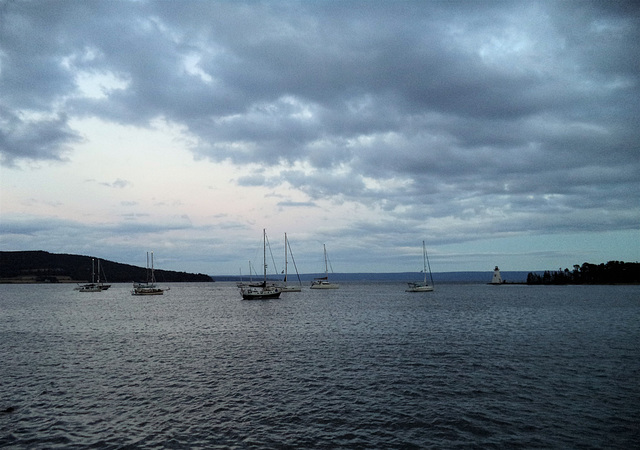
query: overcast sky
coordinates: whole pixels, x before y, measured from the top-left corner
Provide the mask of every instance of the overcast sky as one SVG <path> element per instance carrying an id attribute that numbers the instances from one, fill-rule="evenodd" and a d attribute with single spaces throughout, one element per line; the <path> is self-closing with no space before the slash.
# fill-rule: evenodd
<path id="1" fill-rule="evenodd" d="M 335 272 L 414 272 L 422 268 L 421 245 L 425 240 L 433 271 L 524 270 L 571 268 L 574 264 L 640 260 L 640 6 L 634 1 L 110 1 L 0 1 L 0 114 L 1 198 L 0 250 L 35 250 L 82 254 L 144 266 L 147 251 L 154 250 L 156 267 L 214 274 L 247 274 L 249 261 L 260 267 L 262 230 L 266 227 L 276 264 L 269 262 L 269 273 L 283 270 L 285 231 L 300 273 L 323 272 L 323 243 Z"/>

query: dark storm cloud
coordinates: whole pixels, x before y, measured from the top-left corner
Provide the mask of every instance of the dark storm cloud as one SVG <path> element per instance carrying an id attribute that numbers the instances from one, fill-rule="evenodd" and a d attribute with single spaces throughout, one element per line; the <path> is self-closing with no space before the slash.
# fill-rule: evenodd
<path id="1" fill-rule="evenodd" d="M 268 166 L 304 164 L 306 169 L 282 169 L 270 177 L 261 171 L 238 178 L 238 184 L 274 186 L 285 181 L 312 198 L 362 201 L 403 217 L 420 216 L 466 218 L 474 201 L 480 214 L 497 207 L 517 222 L 523 219 L 514 213 L 596 213 L 613 207 L 623 229 L 629 226 L 623 212 L 637 209 L 640 172 L 637 119 L 640 111 L 640 15 L 635 2 L 207 2 L 20 1 L 3 3 L 1 24 L 0 141 L 4 163 L 25 159 L 61 159 L 67 147 L 80 139 L 66 118 L 95 116 L 120 123 L 146 126 L 159 116 L 181 125 L 200 140 L 191 150 L 199 157 Z M 100 98 L 79 95 L 78 74 L 108 74 L 123 84 Z M 522 230 L 522 226 L 506 223 L 504 227 Z"/>
<path id="2" fill-rule="evenodd" d="M 12 166 L 15 159 L 50 160 L 63 160 L 65 152 L 70 144 L 82 141 L 81 137 L 69 127 L 67 118 L 63 113 L 51 118 L 27 119 L 1 106 L 0 107 L 0 163 Z"/>

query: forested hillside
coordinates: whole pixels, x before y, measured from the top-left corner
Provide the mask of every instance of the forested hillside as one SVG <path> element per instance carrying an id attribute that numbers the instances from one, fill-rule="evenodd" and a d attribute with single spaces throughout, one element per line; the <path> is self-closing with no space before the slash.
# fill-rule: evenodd
<path id="1" fill-rule="evenodd" d="M 92 273 L 92 259 L 97 267 L 97 259 L 89 256 L 66 254 L 56 254 L 43 251 L 22 251 L 10 252 L 2 251 L 0 255 L 0 282 L 26 283 L 33 282 L 84 282 L 91 281 Z M 104 260 L 100 260 L 102 281 L 115 282 L 146 281 L 147 273 L 146 268 Z M 209 275 L 155 269 L 155 276 L 158 281 L 169 282 L 208 282 L 213 281 Z"/>
<path id="2" fill-rule="evenodd" d="M 599 265 L 588 263 L 583 263 L 582 266 L 574 265 L 571 272 L 567 267 L 563 270 L 553 271 L 545 271 L 542 275 L 534 273 L 529 273 L 527 277 L 527 284 L 633 284 L 640 283 L 640 263 L 632 263 L 617 261 L 609 261 L 608 263 Z"/>

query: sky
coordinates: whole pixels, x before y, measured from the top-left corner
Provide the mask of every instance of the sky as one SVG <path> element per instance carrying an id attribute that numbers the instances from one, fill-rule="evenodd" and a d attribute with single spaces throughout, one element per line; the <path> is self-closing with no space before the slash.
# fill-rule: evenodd
<path id="1" fill-rule="evenodd" d="M 156 268 L 221 275 L 248 274 L 250 261 L 261 273 L 263 228 L 270 244 L 269 274 L 283 269 L 285 232 L 299 273 L 324 272 L 323 244 L 333 272 L 408 272 L 421 270 L 424 240 L 433 272 L 466 271 L 572 269 L 574 264 L 640 260 L 640 7 L 635 1 L 125 1 L 0 0 L 0 251 L 36 250 L 87 255 L 144 267 L 147 251 L 153 251 Z"/>

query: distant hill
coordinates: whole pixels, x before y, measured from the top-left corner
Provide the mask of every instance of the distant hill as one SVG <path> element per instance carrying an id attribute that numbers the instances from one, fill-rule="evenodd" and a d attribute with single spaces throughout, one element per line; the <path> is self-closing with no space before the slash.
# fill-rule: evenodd
<path id="1" fill-rule="evenodd" d="M 56 254 L 43 251 L 1 251 L 0 256 L 0 282 L 5 283 L 71 282 L 84 282 L 91 281 L 92 271 L 92 257 L 88 256 L 68 254 Z M 121 282 L 146 281 L 146 268 L 101 259 L 100 263 L 102 275 L 100 280 L 108 282 Z M 156 280 L 163 282 L 210 282 L 214 280 L 208 275 L 155 269 Z"/>

